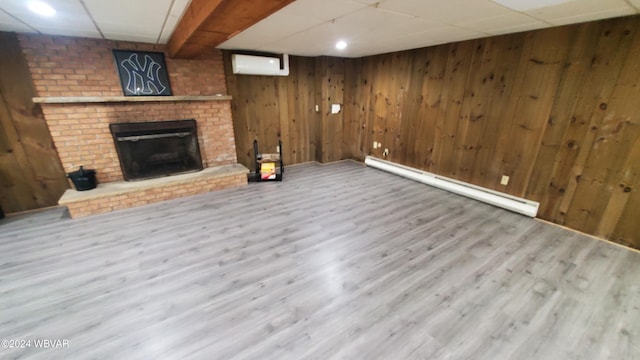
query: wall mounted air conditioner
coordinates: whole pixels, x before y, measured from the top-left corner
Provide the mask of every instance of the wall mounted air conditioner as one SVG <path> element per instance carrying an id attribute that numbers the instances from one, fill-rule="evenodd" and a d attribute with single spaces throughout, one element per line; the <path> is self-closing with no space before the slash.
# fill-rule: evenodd
<path id="1" fill-rule="evenodd" d="M 234 74 L 257 75 L 274 76 L 289 76 L 289 62 L 288 55 L 283 55 L 283 64 L 281 69 L 279 57 L 258 56 L 250 55 L 232 54 L 232 68 Z"/>

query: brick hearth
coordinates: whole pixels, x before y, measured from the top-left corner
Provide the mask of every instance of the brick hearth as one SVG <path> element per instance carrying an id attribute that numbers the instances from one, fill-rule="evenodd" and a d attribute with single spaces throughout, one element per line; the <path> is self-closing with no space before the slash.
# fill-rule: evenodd
<path id="1" fill-rule="evenodd" d="M 241 165 L 235 164 L 208 168 L 196 173 L 183 174 L 167 177 L 131 182 L 120 181 L 101 184 L 97 189 L 90 191 L 83 191 L 67 190 L 58 203 L 67 206 L 72 217 L 76 218 L 149 204 L 181 197 L 200 194 L 212 191 L 236 187 L 246 184 L 248 169 Z"/>

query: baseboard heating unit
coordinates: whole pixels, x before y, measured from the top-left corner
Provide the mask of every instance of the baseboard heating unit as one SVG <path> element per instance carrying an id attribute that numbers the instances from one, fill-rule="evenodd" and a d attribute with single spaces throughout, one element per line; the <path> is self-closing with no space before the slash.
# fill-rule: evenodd
<path id="1" fill-rule="evenodd" d="M 365 165 L 422 183 L 473 199 L 531 217 L 536 217 L 540 203 L 514 196 L 463 182 L 399 164 L 369 156 L 365 158 Z"/>

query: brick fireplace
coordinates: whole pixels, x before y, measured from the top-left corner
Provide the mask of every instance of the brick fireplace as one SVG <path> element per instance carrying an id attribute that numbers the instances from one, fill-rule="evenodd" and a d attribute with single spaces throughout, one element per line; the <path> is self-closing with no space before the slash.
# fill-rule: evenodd
<path id="1" fill-rule="evenodd" d="M 69 171 L 81 165 L 97 169 L 97 178 L 100 183 L 124 180 L 111 133 L 108 124 L 115 123 L 185 119 L 196 119 L 200 149 L 204 167 L 211 167 L 236 163 L 235 146 L 229 100 L 212 101 L 188 101 L 117 103 L 59 104 L 42 104 L 43 112 L 58 151 L 59 156 L 65 169 Z"/>
<path id="2" fill-rule="evenodd" d="M 164 46 L 79 38 L 32 35 L 20 35 L 20 42 L 28 63 L 38 97 L 34 100 L 40 104 L 63 166 L 68 173 L 81 166 L 96 169 L 99 188 L 79 194 L 70 189 L 59 202 L 68 206 L 73 218 L 234 186 L 246 184 L 246 169 L 237 163 L 229 97 L 225 95 L 226 89 L 221 52 L 213 50 L 194 60 L 171 59 L 165 54 L 170 83 L 175 97 L 149 98 L 124 98 L 115 65 L 112 50 L 117 49 L 164 52 Z M 195 118 L 204 175 L 178 176 L 146 183 L 140 182 L 137 191 L 133 185 L 115 186 L 124 180 L 109 125 L 114 123 L 170 121 Z M 111 185 L 118 190 L 112 192 L 106 191 Z"/>

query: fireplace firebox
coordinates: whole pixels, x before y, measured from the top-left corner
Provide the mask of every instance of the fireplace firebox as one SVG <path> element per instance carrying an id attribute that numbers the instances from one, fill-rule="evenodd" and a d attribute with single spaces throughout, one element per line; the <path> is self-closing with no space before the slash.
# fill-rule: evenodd
<path id="1" fill-rule="evenodd" d="M 113 137 L 123 175 L 126 181 L 149 179 L 182 173 L 199 171 L 203 169 L 197 135 L 195 119 L 183 120 L 148 122 L 114 123 L 109 126 Z"/>

